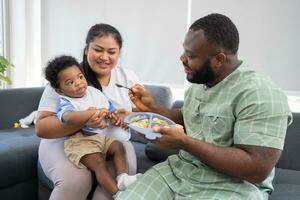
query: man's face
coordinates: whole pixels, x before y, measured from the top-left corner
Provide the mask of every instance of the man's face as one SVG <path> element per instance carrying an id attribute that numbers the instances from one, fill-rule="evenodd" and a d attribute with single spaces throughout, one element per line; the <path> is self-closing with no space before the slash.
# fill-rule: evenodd
<path id="1" fill-rule="evenodd" d="M 184 49 L 184 53 L 182 54 L 181 58 L 187 78 L 188 81 L 192 83 L 203 84 L 207 84 L 215 79 L 215 75 L 212 67 L 210 61 L 211 56 L 210 56 L 211 49 L 206 41 L 204 34 L 201 30 L 197 31 L 190 30 L 187 34 L 183 45 Z"/>
<path id="2" fill-rule="evenodd" d="M 189 82 L 199 84 L 206 84 L 214 80 L 215 76 L 214 71 L 213 73 L 212 67 L 210 63 L 210 59 L 208 59 L 200 66 L 196 67 L 196 69 L 191 71 L 190 76 L 188 73 L 186 78 Z M 186 63 L 183 63 L 184 66 L 188 68 L 189 67 L 184 64 Z"/>

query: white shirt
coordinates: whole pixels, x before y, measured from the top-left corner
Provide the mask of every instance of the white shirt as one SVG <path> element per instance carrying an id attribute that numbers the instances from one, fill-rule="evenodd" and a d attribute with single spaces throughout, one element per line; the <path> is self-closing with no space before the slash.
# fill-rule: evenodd
<path id="1" fill-rule="evenodd" d="M 130 70 L 118 67 L 117 67 L 113 69 L 112 68 L 110 81 L 107 86 L 102 86 L 103 93 L 107 96 L 107 97 L 113 104 L 115 108 L 123 108 L 129 111 L 131 111 L 133 106 L 128 96 L 128 90 L 125 88 L 120 88 L 115 85 L 117 83 L 130 88 L 131 87 L 135 84 L 139 82 L 138 78 L 134 72 Z"/>
<path id="2" fill-rule="evenodd" d="M 86 92 L 84 96 L 80 98 L 74 98 L 62 95 L 58 95 L 60 96 L 60 103 L 57 109 L 57 115 L 59 119 L 63 122 L 63 115 L 65 112 L 72 111 L 82 111 L 86 110 L 90 107 L 93 107 L 101 109 L 102 108 L 106 108 L 109 110 L 114 108 L 110 108 L 110 104 L 107 98 L 102 92 L 95 88 L 90 86 L 88 86 L 86 90 Z M 105 129 L 99 128 L 97 128 L 83 127 L 82 130 L 89 132 L 106 134 Z"/>

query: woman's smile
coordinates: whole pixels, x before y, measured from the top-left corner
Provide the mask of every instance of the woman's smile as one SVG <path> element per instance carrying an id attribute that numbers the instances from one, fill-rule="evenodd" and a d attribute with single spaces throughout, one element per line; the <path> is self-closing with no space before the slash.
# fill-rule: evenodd
<path id="1" fill-rule="evenodd" d="M 111 66 L 111 63 L 106 61 L 107 62 L 103 61 L 96 61 L 97 65 L 101 68 L 107 68 Z"/>

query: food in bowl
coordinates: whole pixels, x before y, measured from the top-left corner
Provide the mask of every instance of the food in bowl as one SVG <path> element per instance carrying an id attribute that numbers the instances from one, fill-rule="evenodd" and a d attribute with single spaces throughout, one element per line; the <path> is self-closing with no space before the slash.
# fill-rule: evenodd
<path id="1" fill-rule="evenodd" d="M 136 121 L 135 121 L 129 124 L 132 126 L 143 128 L 148 128 L 149 126 L 149 119 L 144 119 Z"/>
<path id="2" fill-rule="evenodd" d="M 150 123 L 149 119 L 142 119 L 138 120 L 135 120 L 129 124 L 132 126 L 143 128 L 148 128 Z M 156 117 L 155 116 L 152 120 L 152 128 L 154 124 L 155 125 L 169 125 L 169 124 L 166 120 L 160 119 Z"/>
<path id="3" fill-rule="evenodd" d="M 153 126 L 157 125 L 162 126 L 174 126 L 175 124 L 173 121 L 161 115 L 153 113 L 147 112 L 136 112 L 138 113 L 133 113 L 125 117 L 124 121 L 128 126 L 129 128 L 133 130 L 137 133 L 144 135 L 144 137 L 148 139 L 153 140 L 159 137 L 161 137 L 161 135 L 162 134 L 153 132 Z"/>

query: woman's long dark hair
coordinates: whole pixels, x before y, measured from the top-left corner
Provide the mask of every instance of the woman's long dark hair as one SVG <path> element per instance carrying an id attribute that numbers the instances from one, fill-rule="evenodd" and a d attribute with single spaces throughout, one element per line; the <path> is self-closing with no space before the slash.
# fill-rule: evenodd
<path id="1" fill-rule="evenodd" d="M 112 26 L 108 24 L 99 23 L 101 24 L 96 24 L 92 26 L 88 32 L 86 39 L 86 45 L 84 49 L 83 55 L 83 59 L 81 65 L 82 68 L 85 75 L 85 77 L 89 83 L 89 84 L 102 91 L 102 89 L 101 85 L 97 79 L 95 72 L 92 70 L 87 60 L 87 53 L 89 46 L 90 43 L 97 37 L 107 36 L 110 35 L 115 39 L 118 44 L 121 50 L 123 41 L 121 35 L 117 29 Z"/>

